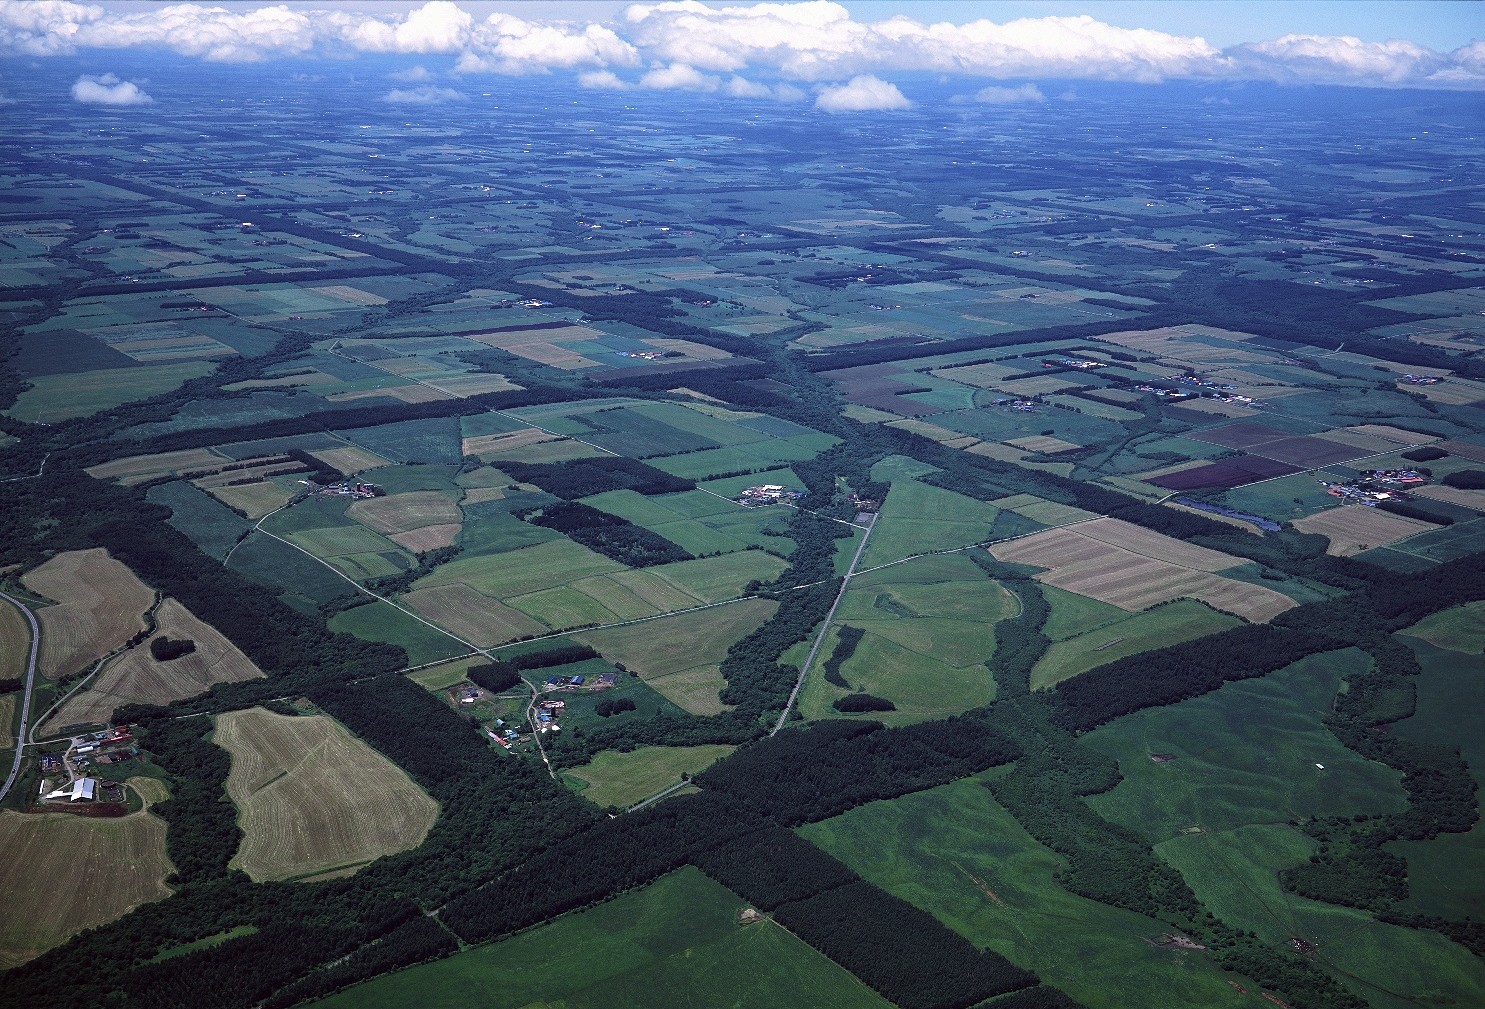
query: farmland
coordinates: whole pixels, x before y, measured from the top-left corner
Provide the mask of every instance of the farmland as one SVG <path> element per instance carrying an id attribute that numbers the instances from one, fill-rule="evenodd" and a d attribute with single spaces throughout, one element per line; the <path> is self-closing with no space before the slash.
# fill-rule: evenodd
<path id="1" fill-rule="evenodd" d="M 59 814 L 25 814 L 0 810 L 0 848 L 7 854 L 0 867 L 0 899 L 11 911 L 0 925 L 0 966 L 8 968 L 30 960 L 80 931 L 109 923 L 137 905 L 167 897 L 171 892 L 163 883 L 170 869 L 165 853 L 165 822 L 145 811 L 117 819 L 92 818 Z"/>
<path id="2" fill-rule="evenodd" d="M 1345 505 L 1296 520 L 1293 526 L 1302 532 L 1323 534 L 1330 540 L 1326 553 L 1335 556 L 1351 556 L 1371 548 L 1390 545 L 1407 538 L 1436 528 L 1430 523 L 1355 505 Z"/>
<path id="3" fill-rule="evenodd" d="M 157 633 L 171 639 L 193 641 L 193 652 L 164 662 L 156 660 L 145 643 L 110 661 L 82 692 L 70 698 L 52 718 L 56 725 L 107 722 L 115 707 L 133 703 L 162 705 L 205 692 L 215 683 L 237 682 L 266 675 L 224 636 L 195 617 L 176 600 L 166 598 L 156 611 Z"/>
<path id="4" fill-rule="evenodd" d="M 739 927 L 736 914 L 746 903 L 693 868 L 685 868 L 639 890 L 501 943 L 472 949 L 446 960 L 390 975 L 319 1003 L 325 1009 L 354 1006 L 366 1009 L 407 1005 L 410 998 L 433 1009 L 466 1005 L 472 996 L 495 1009 L 522 1009 L 531 1005 L 560 1003 L 572 1009 L 620 1009 L 711 1004 L 717 990 L 732 992 L 729 1004 L 745 1009 L 764 1009 L 801 1000 L 824 1009 L 885 1009 L 889 1004 L 781 927 L 768 923 Z M 574 962 L 571 950 L 583 949 L 586 954 Z"/>
<path id="5" fill-rule="evenodd" d="M 304 879 L 332 872 L 352 871 L 374 858 L 416 846 L 432 824 L 438 808 L 400 769 L 325 716 L 288 717 L 257 708 L 227 713 L 217 719 L 214 741 L 232 754 L 232 769 L 225 788 L 237 806 L 244 839 L 233 864 L 257 880 Z"/>
<path id="6" fill-rule="evenodd" d="M 57 603 L 43 608 L 36 614 L 43 633 L 38 668 L 45 675 L 53 678 L 74 672 L 118 646 L 143 627 L 142 615 L 153 601 L 153 594 L 131 571 L 100 548 L 61 554 L 23 576 L 23 584 L 30 590 Z"/>
<path id="7" fill-rule="evenodd" d="M 683 777 L 695 774 L 730 753 L 734 747 L 713 745 L 689 747 L 642 747 L 629 753 L 605 751 L 580 768 L 567 773 L 568 780 L 584 784 L 580 794 L 601 807 L 625 808 L 681 782 Z"/>

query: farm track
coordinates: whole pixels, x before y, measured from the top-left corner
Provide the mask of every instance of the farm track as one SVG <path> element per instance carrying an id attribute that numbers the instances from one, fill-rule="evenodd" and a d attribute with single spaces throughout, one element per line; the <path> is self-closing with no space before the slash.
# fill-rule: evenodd
<path id="1" fill-rule="evenodd" d="M 0 803 L 7 796 L 18 775 L 25 749 L 28 730 L 28 724 L 40 639 L 40 628 L 32 612 L 23 602 L 1 591 L 0 598 L 17 607 L 25 617 L 29 625 L 31 634 L 28 661 L 24 681 L 24 692 L 14 754 L 11 768 L 3 785 L 0 789 Z"/>

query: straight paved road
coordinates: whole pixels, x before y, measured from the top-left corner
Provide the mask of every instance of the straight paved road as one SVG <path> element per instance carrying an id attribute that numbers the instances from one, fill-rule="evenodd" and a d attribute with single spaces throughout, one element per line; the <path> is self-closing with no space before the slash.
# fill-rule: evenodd
<path id="1" fill-rule="evenodd" d="M 33 614 L 25 604 L 4 592 L 0 592 L 0 598 L 17 607 L 25 616 L 30 626 L 31 637 L 28 663 L 24 681 L 24 694 L 14 756 L 12 766 L 0 792 L 0 801 L 4 800 L 14 783 L 19 771 L 29 730 L 29 717 L 40 636 L 37 622 Z"/>

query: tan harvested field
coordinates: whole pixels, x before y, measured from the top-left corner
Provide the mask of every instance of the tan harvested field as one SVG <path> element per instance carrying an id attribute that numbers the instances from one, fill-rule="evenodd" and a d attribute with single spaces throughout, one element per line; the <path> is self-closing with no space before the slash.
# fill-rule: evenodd
<path id="1" fill-rule="evenodd" d="M 512 449 L 503 449 L 497 452 L 486 451 L 481 457 L 486 461 L 495 461 L 506 460 L 530 463 L 550 463 L 605 456 L 609 454 L 569 438 L 560 438 Z"/>
<path id="2" fill-rule="evenodd" d="M 513 432 L 464 438 L 462 442 L 462 454 L 466 456 L 476 456 L 482 458 L 488 455 L 504 454 L 519 448 L 539 443 L 557 440 L 561 437 L 532 427 Z"/>
<path id="3" fill-rule="evenodd" d="M 340 448 L 316 450 L 309 453 L 313 457 L 345 473 L 350 474 L 389 465 L 389 461 L 359 446 L 346 446 Z"/>
<path id="4" fill-rule="evenodd" d="M 226 788 L 238 808 L 238 822 L 244 833 L 243 843 L 231 863 L 257 881 L 290 879 L 363 865 L 377 857 L 415 847 L 428 834 L 439 808 L 401 769 L 327 716 L 291 717 L 256 708 L 219 715 L 213 740 L 233 756 Z"/>
<path id="5" fill-rule="evenodd" d="M 0 600 L 0 679 L 20 678 L 25 674 L 30 645 L 30 631 L 29 624 L 19 609 Z"/>
<path id="6" fill-rule="evenodd" d="M 148 811 L 120 818 L 94 818 L 63 814 L 22 814 L 7 809 L 0 814 L 0 906 L 7 910 L 0 918 L 0 968 L 11 968 L 38 956 L 81 931 L 111 922 L 135 907 L 171 895 L 163 880 L 171 870 L 165 851 L 166 823 Z"/>
<path id="7" fill-rule="evenodd" d="M 1165 353 L 1172 351 L 1167 345 L 1172 341 L 1183 341 L 1192 335 L 1203 335 L 1242 342 L 1252 339 L 1252 335 L 1198 324 L 1186 324 L 1177 326 L 1139 331 L 1129 331 L 1107 334 L 1092 338 L 1095 342 L 1107 342 L 1136 349 Z"/>
<path id="8" fill-rule="evenodd" d="M 1462 489 L 1441 485 L 1433 485 L 1419 488 L 1415 492 L 1418 496 L 1440 501 L 1479 511 L 1485 511 L 1485 490 Z"/>
<path id="9" fill-rule="evenodd" d="M 200 477 L 191 481 L 198 487 L 208 491 L 250 479 L 265 479 L 272 476 L 303 472 L 307 471 L 303 463 L 292 460 L 267 461 L 240 469 L 230 470 Z"/>
<path id="10" fill-rule="evenodd" d="M 417 491 L 357 501 L 346 510 L 348 516 L 383 534 L 406 532 L 432 525 L 458 525 L 462 520 L 462 514 L 458 506 L 448 495 L 434 491 Z"/>
<path id="11" fill-rule="evenodd" d="M 1139 553 L 1080 532 L 1085 527 L 1099 523 L 1079 523 L 990 547 L 991 553 L 1000 560 L 1048 568 L 1037 580 L 1134 612 L 1175 598 L 1194 597 L 1213 607 L 1261 623 L 1297 605 L 1292 599 L 1268 588 L 1227 578 L 1208 570 L 1220 557 L 1227 568 L 1239 562 L 1228 556 L 1142 530 L 1135 537 L 1120 529 L 1107 527 L 1097 531 L 1112 540 L 1127 539 L 1144 549 Z M 1150 554 L 1162 539 L 1174 544 L 1167 555 L 1173 559 L 1188 558 L 1203 566 L 1183 566 Z"/>
<path id="12" fill-rule="evenodd" d="M 1439 441 L 1439 436 L 1388 425 L 1369 424 L 1365 425 L 1354 425 L 1343 430 L 1376 437 L 1395 444 L 1427 444 Z"/>
<path id="13" fill-rule="evenodd" d="M 1315 437 L 1372 452 L 1388 452 L 1396 449 L 1396 444 L 1392 441 L 1351 429 L 1340 428 L 1328 431 L 1315 435 Z"/>
<path id="14" fill-rule="evenodd" d="M 462 526 L 457 524 L 432 525 L 405 532 L 392 534 L 389 538 L 405 549 L 415 553 L 420 553 L 453 545 Z"/>
<path id="15" fill-rule="evenodd" d="M 953 431 L 943 427 L 919 420 L 909 419 L 902 419 L 889 422 L 886 426 L 895 428 L 923 436 L 941 444 L 951 444 L 957 441 L 962 441 L 967 437 L 961 432 Z M 968 437 L 971 443 L 979 442 L 978 438 Z"/>
<path id="16" fill-rule="evenodd" d="M 1259 411 L 1235 404 L 1222 403 L 1216 400 L 1203 398 L 1184 401 L 1179 404 L 1181 408 L 1231 418 L 1244 418 L 1258 415 Z"/>
<path id="17" fill-rule="evenodd" d="M 164 782 L 157 778 L 136 775 L 127 779 L 126 784 L 135 791 L 146 804 L 152 804 L 164 801 L 170 797 L 169 789 Z"/>
<path id="18" fill-rule="evenodd" d="M 1358 505 L 1342 505 L 1293 521 L 1294 528 L 1305 533 L 1316 533 L 1326 536 L 1330 541 L 1326 553 L 1334 556 L 1351 556 L 1370 548 L 1387 545 L 1417 534 L 1437 528 L 1434 524 Z"/>
<path id="19" fill-rule="evenodd" d="M 732 705 L 723 704 L 720 699 L 720 693 L 727 685 L 718 665 L 706 665 L 679 671 L 651 681 L 649 685 L 664 697 L 690 713 L 703 717 L 716 715 L 734 709 Z"/>
<path id="20" fill-rule="evenodd" d="M 353 304 L 369 306 L 377 306 L 387 304 L 386 298 L 364 290 L 346 285 L 327 285 L 314 287 L 310 289 L 326 295 L 332 296 Z"/>
<path id="21" fill-rule="evenodd" d="M 1451 378 L 1433 385 L 1417 386 L 1398 382 L 1398 390 L 1410 394 L 1420 394 L 1430 401 L 1450 405 L 1464 405 L 1485 399 L 1485 384 L 1457 378 Z"/>
<path id="22" fill-rule="evenodd" d="M 463 584 L 453 584 L 415 590 L 402 597 L 401 601 L 411 607 L 426 619 L 481 647 L 492 647 L 524 636 L 544 633 L 548 629 L 535 619 Z"/>
<path id="23" fill-rule="evenodd" d="M 342 402 L 381 397 L 390 397 L 405 403 L 414 404 L 457 398 L 451 393 L 444 392 L 426 385 L 412 383 L 405 385 L 392 386 L 384 388 L 341 392 L 328 395 L 326 399 L 333 402 Z"/>
<path id="24" fill-rule="evenodd" d="M 1218 572 L 1245 563 L 1244 559 L 1175 539 L 1115 518 L 1101 518 L 1076 526 L 1077 533 L 1120 548 L 1183 566 L 1211 572 Z"/>
<path id="25" fill-rule="evenodd" d="M 1008 440 L 1004 443 L 1029 452 L 1044 454 L 1051 454 L 1078 449 L 1079 445 L 1052 436 L 1039 435 Z"/>
<path id="26" fill-rule="evenodd" d="M 21 695 L 18 691 L 0 696 L 0 748 L 8 748 L 14 745 L 15 739 L 13 728 L 17 705 Z"/>
<path id="27" fill-rule="evenodd" d="M 128 485 L 168 474 L 206 469 L 228 464 L 232 461 L 206 448 L 127 457 L 90 467 L 85 470 L 90 476 L 104 480 L 117 480 Z"/>
<path id="28" fill-rule="evenodd" d="M 294 492 L 271 482 L 264 481 L 258 483 L 210 488 L 209 492 L 224 504 L 240 511 L 250 519 L 256 520 L 278 509 L 292 499 Z"/>
<path id="29" fill-rule="evenodd" d="M 467 490 L 462 501 L 467 505 L 472 505 L 495 500 L 501 500 L 507 495 L 504 487 L 475 487 Z"/>
<path id="30" fill-rule="evenodd" d="M 167 662 L 156 662 L 146 642 L 113 659 L 83 691 L 69 699 L 50 721 L 56 725 L 106 722 L 117 707 L 131 703 L 165 704 L 206 692 L 213 684 L 265 677 L 264 673 L 223 635 L 193 615 L 185 606 L 168 597 L 157 610 L 157 632 L 173 639 L 189 639 L 195 642 L 197 651 Z"/>
<path id="31" fill-rule="evenodd" d="M 521 388 L 501 374 L 474 373 L 476 374 L 441 377 L 433 381 L 437 386 L 461 398 Z"/>
<path id="32" fill-rule="evenodd" d="M 103 548 L 61 553 L 21 578 L 26 588 L 58 603 L 34 610 L 43 633 L 38 665 L 43 674 L 52 678 L 77 671 L 123 643 L 144 627 L 142 618 L 155 596 L 126 566 L 110 557 Z"/>
<path id="33" fill-rule="evenodd" d="M 935 376 L 968 385 L 984 388 L 991 388 L 1007 377 L 1025 370 L 1024 368 L 991 362 L 980 364 L 940 369 L 930 372 Z"/>
<path id="34" fill-rule="evenodd" d="M 1010 395 L 1018 397 L 1029 397 L 1061 391 L 1065 389 L 1077 387 L 1080 383 L 1050 375 L 1038 375 L 1033 377 L 998 382 L 994 387 Z"/>

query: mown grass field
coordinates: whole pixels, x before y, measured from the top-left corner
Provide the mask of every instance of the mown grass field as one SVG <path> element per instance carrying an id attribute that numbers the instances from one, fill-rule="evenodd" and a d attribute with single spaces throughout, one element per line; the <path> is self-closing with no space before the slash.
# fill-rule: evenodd
<path id="1" fill-rule="evenodd" d="M 1127 612 L 1111 604 L 1049 585 L 1040 587 L 1051 608 L 1043 631 L 1053 641 L 1061 641 L 1083 633 L 1094 628 L 1127 617 Z"/>
<path id="2" fill-rule="evenodd" d="M 1316 847 L 1312 839 L 1283 824 L 1255 823 L 1232 830 L 1174 838 L 1156 846 L 1156 853 L 1179 870 L 1198 896 L 1219 918 L 1238 928 L 1252 931 L 1278 951 L 1293 937 L 1302 937 L 1318 945 L 1312 960 L 1378 1009 L 1402 1009 L 1416 1005 L 1471 1006 L 1485 1004 L 1485 963 L 1438 934 L 1380 923 L 1367 912 L 1320 903 L 1283 892 L 1277 873 L 1306 860 Z"/>
<path id="3" fill-rule="evenodd" d="M 1434 613 L 1407 629 L 1404 633 L 1421 639 L 1439 648 L 1475 655 L 1485 652 L 1485 602 L 1476 602 Z"/>
<path id="4" fill-rule="evenodd" d="M 1231 615 L 1219 612 L 1196 600 L 1178 599 L 1159 607 L 1136 614 L 1125 614 L 1119 619 L 1053 643 L 1032 669 L 1031 686 L 1034 690 L 1044 689 L 1119 658 L 1193 639 L 1241 625 L 1242 621 Z"/>
<path id="5" fill-rule="evenodd" d="M 407 652 L 409 665 L 418 665 L 466 652 L 468 648 L 434 628 L 422 623 L 395 607 L 379 601 L 372 601 L 337 613 L 327 622 L 331 631 L 351 634 L 364 640 L 383 642 L 401 647 Z"/>
<path id="6" fill-rule="evenodd" d="M 462 1009 L 472 1004 L 493 1009 L 689 1009 L 724 1006 L 734 1009 L 777 1009 L 782 1006 L 809 1006 L 813 1009 L 888 1009 L 890 1005 L 838 966 L 778 926 L 768 923 L 739 927 L 735 917 L 746 902 L 688 866 L 647 887 L 510 938 L 366 982 L 314 1005 L 329 1009 L 397 1009 L 414 1004 L 429 1009 Z"/>
<path id="7" fill-rule="evenodd" d="M 12 747 L 15 742 L 15 724 L 21 695 L 19 691 L 0 696 L 0 749 L 6 749 Z"/>
<path id="8" fill-rule="evenodd" d="M 800 828 L 800 833 L 877 885 L 931 913 L 978 946 L 996 951 L 1088 1005 L 1121 1009 L 1146 1009 L 1153 1006 L 1252 1007 L 1252 996 L 1238 995 L 1203 955 L 1156 948 L 1144 940 L 1159 937 L 1167 927 L 1151 919 L 1070 894 L 1055 882 L 1062 860 L 1030 836 L 975 777 L 893 800 L 872 803 L 830 820 Z"/>
<path id="9" fill-rule="evenodd" d="M 28 661 L 31 635 L 29 624 L 20 609 L 0 599 L 0 679 L 20 678 L 24 675 Z"/>
<path id="10" fill-rule="evenodd" d="M 870 567 L 928 551 L 964 546 L 987 540 L 998 509 L 984 502 L 913 480 L 895 478 L 875 522 L 870 542 L 862 559 L 862 566 Z"/>
<path id="11" fill-rule="evenodd" d="M 292 879 L 358 866 L 384 855 L 418 845 L 437 816 L 437 804 L 421 790 L 396 765 L 326 716 L 289 717 L 256 708 L 219 715 L 213 740 L 232 754 L 232 767 L 225 787 L 238 809 L 244 840 L 231 864 L 257 881 Z"/>
<path id="12" fill-rule="evenodd" d="M 187 381 L 210 373 L 216 366 L 202 362 L 181 362 L 133 368 L 101 369 L 80 373 L 35 376 L 28 380 L 32 385 L 20 394 L 5 415 L 27 422 L 54 423 L 61 420 L 88 416 L 124 403 L 147 398 L 176 389 Z"/>
<path id="13" fill-rule="evenodd" d="M 113 659 L 83 691 L 69 699 L 50 721 L 56 726 L 106 722 L 116 708 L 130 703 L 165 704 L 206 692 L 213 684 L 265 677 L 264 673 L 221 633 L 198 619 L 184 605 L 167 597 L 156 611 L 157 633 L 174 640 L 188 639 L 196 643 L 194 652 L 166 662 L 156 662 L 146 642 Z"/>
<path id="14" fill-rule="evenodd" d="M 644 746 L 627 753 L 610 750 L 600 752 L 588 764 L 562 772 L 564 776 L 585 784 L 580 794 L 601 807 L 615 806 L 625 808 L 680 782 L 684 773 L 694 775 L 733 751 L 736 747 L 728 745 L 701 745 L 686 747 Z"/>
<path id="15" fill-rule="evenodd" d="M 1398 773 L 1347 750 L 1321 723 L 1342 677 L 1366 671 L 1370 658 L 1355 648 L 1309 656 L 1267 677 L 1227 684 L 1217 691 L 1165 707 L 1147 709 L 1087 734 L 1085 744 L 1118 760 L 1124 780 L 1112 790 L 1086 800 L 1105 817 L 1157 842 L 1176 836 L 1185 828 L 1199 826 L 1214 831 L 1298 818 L 1400 810 L 1404 801 Z M 1161 764 L 1149 759 L 1159 753 L 1174 757 Z"/>
<path id="16" fill-rule="evenodd" d="M 110 557 L 102 548 L 60 553 L 22 577 L 22 582 L 28 590 L 56 601 L 57 605 L 34 609 L 43 635 L 38 661 L 38 670 L 52 679 L 81 669 L 144 628 L 142 616 L 153 601 L 153 593 L 126 566 Z"/>
<path id="17" fill-rule="evenodd" d="M 408 678 L 426 689 L 436 692 L 449 688 L 465 680 L 468 669 L 474 665 L 486 663 L 488 660 L 481 654 L 458 658 L 407 674 Z"/>
<path id="18" fill-rule="evenodd" d="M 0 906 L 8 909 L 0 918 L 0 968 L 10 968 L 31 959 L 81 931 L 110 922 L 139 905 L 171 894 L 163 881 L 171 869 L 165 853 L 165 822 L 146 811 L 117 819 L 92 818 L 63 814 L 23 814 L 7 810 L 0 813 Z"/>

